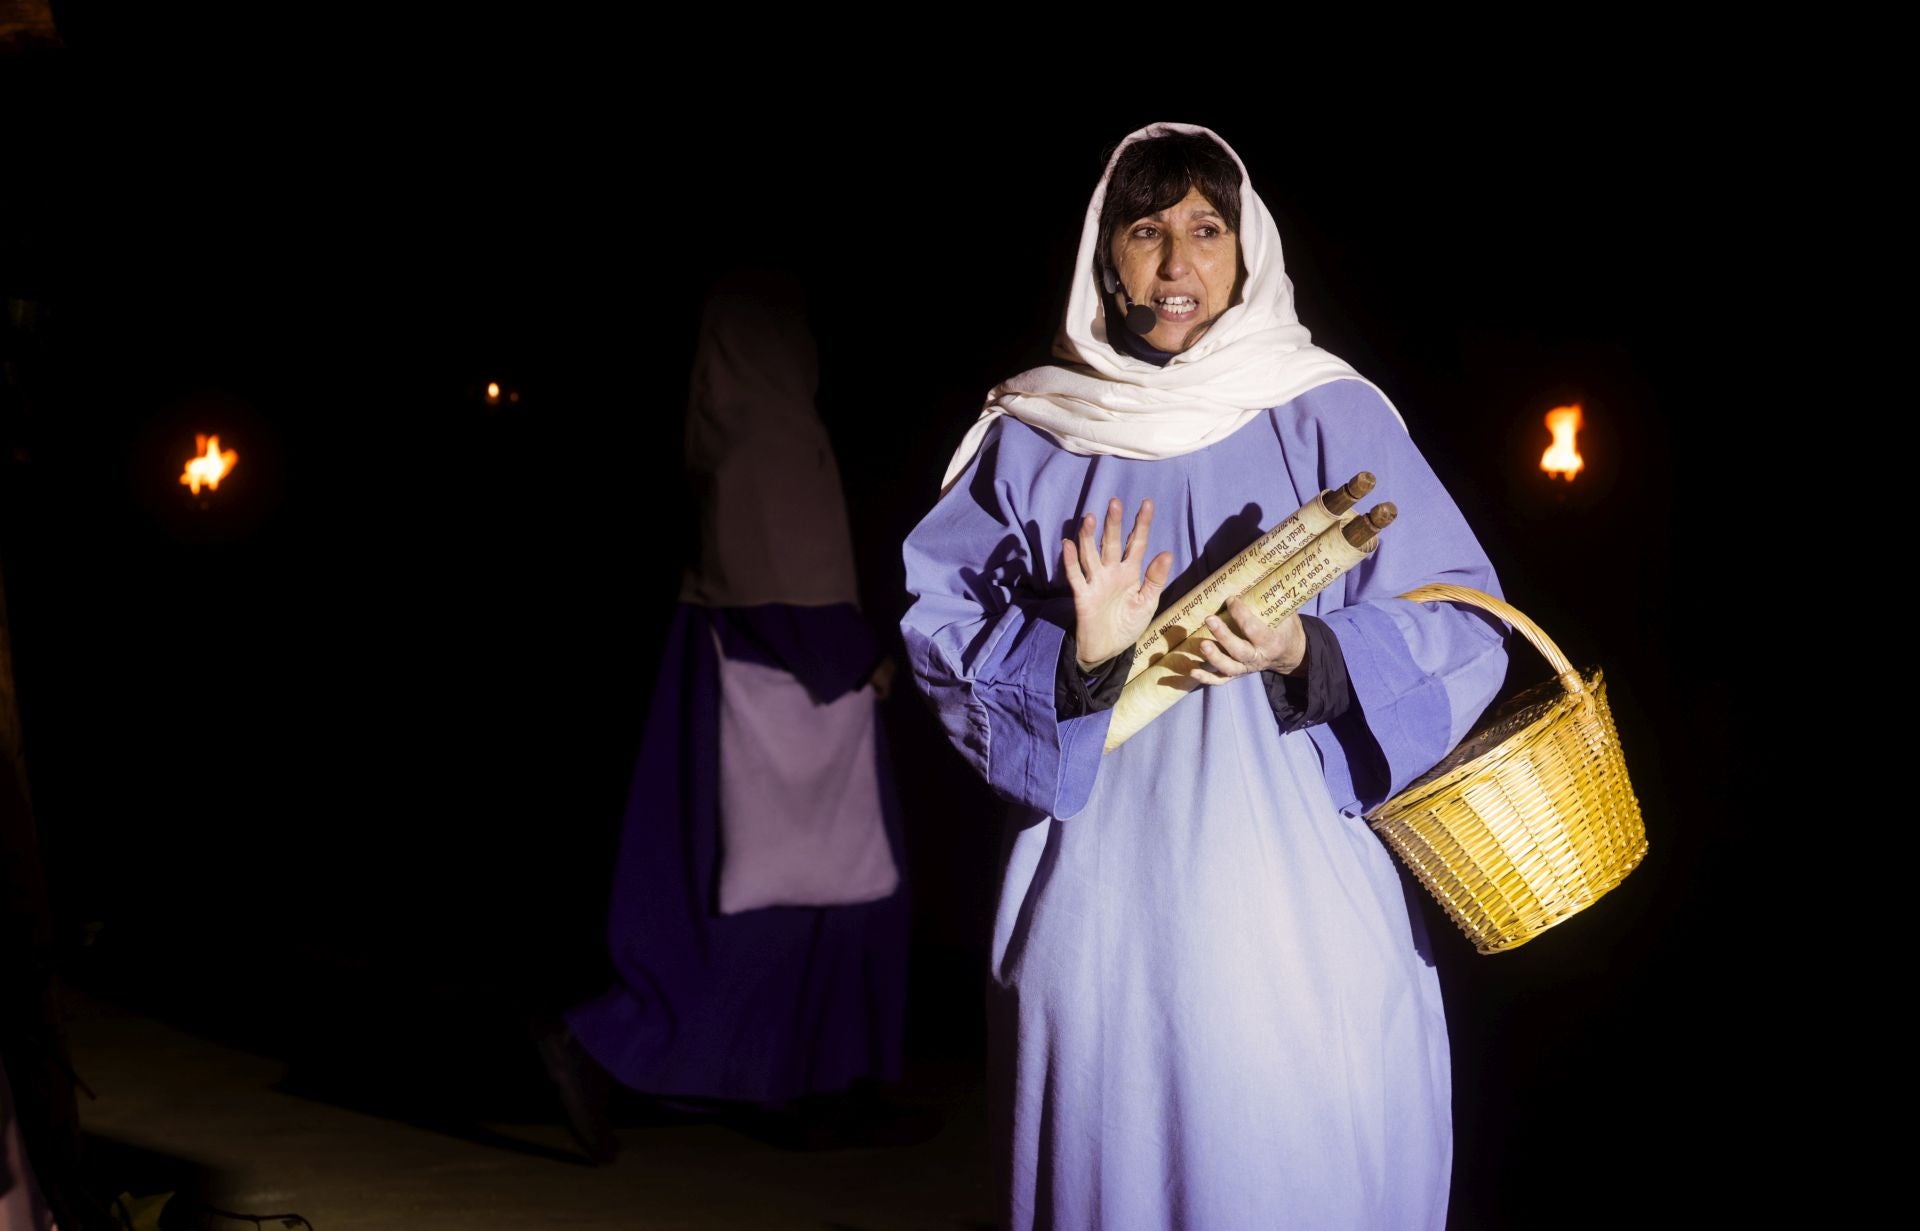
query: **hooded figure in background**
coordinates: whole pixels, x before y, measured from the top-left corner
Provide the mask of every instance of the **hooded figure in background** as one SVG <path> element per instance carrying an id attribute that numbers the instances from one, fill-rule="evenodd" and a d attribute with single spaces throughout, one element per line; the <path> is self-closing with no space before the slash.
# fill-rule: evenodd
<path id="1" fill-rule="evenodd" d="M 1491 563 L 1382 392 L 1312 342 L 1295 315 L 1277 228 L 1236 155 L 1208 129 L 1163 123 L 1133 133 L 1118 147 L 1089 203 L 1057 359 L 999 385 L 950 466 L 940 499 L 904 544 L 911 607 L 902 623 L 912 675 L 956 748 L 1009 804 L 1008 847 L 992 946 L 993 1051 L 1009 1227 L 1363 1230 L 1445 1227 L 1452 1147 L 1448 1042 L 1438 981 L 1395 861 L 1361 816 L 1446 755 L 1498 691 L 1507 665 L 1502 626 L 1472 609 L 1396 598 L 1421 583 L 1444 580 L 1499 593 Z M 1236 600 L 1190 674 L 1201 687 L 1108 756 L 1102 747 L 1136 639 L 1155 614 L 1314 496 L 1366 470 L 1400 515 L 1375 552 L 1272 630 Z"/>
<path id="2" fill-rule="evenodd" d="M 828 1097 L 900 1075 L 909 922 L 898 811 L 877 711 L 894 666 L 858 609 L 850 535 L 837 465 L 814 404 L 818 364 L 798 282 L 783 274 L 756 272 L 725 276 L 705 299 L 686 426 L 687 467 L 700 506 L 698 555 L 687 567 L 652 701 L 620 845 L 608 928 L 616 982 L 605 995 L 573 1008 L 540 1042 L 578 1137 L 597 1161 L 611 1158 L 617 1145 L 604 1114 L 607 1082 L 686 1106 L 778 1109 L 840 1105 Z"/>

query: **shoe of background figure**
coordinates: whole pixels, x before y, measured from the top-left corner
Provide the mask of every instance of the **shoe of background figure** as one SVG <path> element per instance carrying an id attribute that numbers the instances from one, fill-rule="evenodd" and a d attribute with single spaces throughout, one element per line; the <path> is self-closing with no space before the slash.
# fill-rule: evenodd
<path id="1" fill-rule="evenodd" d="M 619 1151 L 609 1114 L 614 1080 L 587 1051 L 562 1020 L 548 1019 L 535 1024 L 531 1034 L 544 1066 L 559 1095 L 572 1134 L 589 1159 L 598 1166 L 611 1163 Z"/>

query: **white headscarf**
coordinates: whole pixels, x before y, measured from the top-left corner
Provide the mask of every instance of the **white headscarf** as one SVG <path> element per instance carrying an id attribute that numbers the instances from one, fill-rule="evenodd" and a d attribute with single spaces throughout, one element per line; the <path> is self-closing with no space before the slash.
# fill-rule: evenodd
<path id="1" fill-rule="evenodd" d="M 813 405 L 818 383 L 816 344 L 807 323 L 800 285 L 791 276 L 756 270 L 727 276 L 706 297 L 691 379 L 686 427 L 686 464 L 700 503 L 700 557 L 683 574 L 681 600 L 711 606 L 749 606 L 777 603 L 816 607 L 858 601 L 851 539 L 839 473 L 828 435 Z"/>
<path id="2" fill-rule="evenodd" d="M 1362 379 L 1348 364 L 1310 342 L 1310 333 L 1297 320 L 1276 224 L 1235 152 L 1211 130 L 1188 124 L 1160 123 L 1132 132 L 1115 150 L 1087 208 L 1066 317 L 1051 350 L 1065 364 L 1034 368 L 996 386 L 949 464 L 941 489 L 949 488 L 976 455 L 992 421 L 1004 413 L 1045 432 L 1072 453 L 1158 459 L 1189 453 L 1227 438 L 1263 410 L 1282 404 L 1319 385 L 1342 379 Z M 1222 313 L 1198 342 L 1160 367 L 1116 350 L 1107 340 L 1108 313 L 1103 310 L 1104 290 L 1095 271 L 1102 265 L 1100 217 L 1108 182 L 1122 153 L 1137 141 L 1178 133 L 1202 134 L 1220 144 L 1241 171 L 1239 244 L 1246 275 L 1239 301 Z"/>

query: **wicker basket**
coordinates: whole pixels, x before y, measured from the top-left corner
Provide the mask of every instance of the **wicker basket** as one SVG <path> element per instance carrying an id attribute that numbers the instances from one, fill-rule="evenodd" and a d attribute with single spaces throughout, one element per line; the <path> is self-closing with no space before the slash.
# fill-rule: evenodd
<path id="1" fill-rule="evenodd" d="M 1461 586 L 1433 584 L 1400 596 L 1415 603 L 1442 599 L 1485 609 L 1515 626 L 1548 660 L 1558 677 L 1514 698 L 1438 764 L 1399 794 L 1366 814 L 1371 826 L 1415 873 L 1482 954 L 1514 949 L 1594 903 L 1637 866 L 1647 849 L 1643 819 L 1632 790 L 1599 670 L 1584 678 L 1540 628 L 1516 609 L 1487 593 Z"/>

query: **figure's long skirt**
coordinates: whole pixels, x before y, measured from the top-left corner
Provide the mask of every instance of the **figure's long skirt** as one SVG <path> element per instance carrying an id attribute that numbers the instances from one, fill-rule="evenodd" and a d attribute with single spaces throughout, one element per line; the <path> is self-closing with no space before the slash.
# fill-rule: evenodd
<path id="1" fill-rule="evenodd" d="M 566 1019 L 586 1047 L 624 1086 L 649 1094 L 773 1103 L 843 1089 L 862 1077 L 893 1080 L 899 1076 L 904 1022 L 909 903 L 904 889 L 873 903 L 827 907 L 773 907 L 722 916 L 716 903 L 720 854 L 719 666 L 712 629 L 726 615 L 686 603 L 676 612 L 647 723 L 618 858 L 608 930 L 617 982 L 609 992 L 570 1011 Z M 886 824 L 897 867 L 905 867 L 898 808 L 883 733 L 877 751 Z"/>

